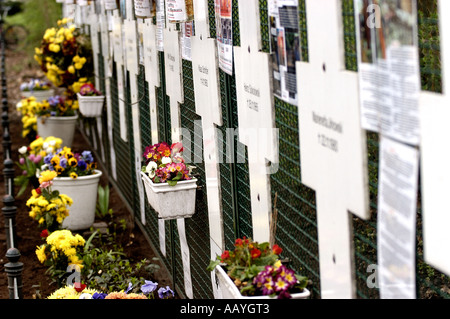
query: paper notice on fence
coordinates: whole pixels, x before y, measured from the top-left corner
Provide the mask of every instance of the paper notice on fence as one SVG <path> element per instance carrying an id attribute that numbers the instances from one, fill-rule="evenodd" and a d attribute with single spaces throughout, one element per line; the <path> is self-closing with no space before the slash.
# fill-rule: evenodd
<path id="1" fill-rule="evenodd" d="M 232 0 L 215 0 L 215 7 L 216 29 L 216 35 L 218 51 L 219 63 L 219 68 L 228 74 L 232 76 L 233 62 L 233 48 L 232 15 Z"/>
<path id="2" fill-rule="evenodd" d="M 186 23 L 181 23 L 181 33 L 180 42 L 181 48 L 182 58 L 189 61 L 192 61 L 191 44 L 191 36 L 193 36 L 194 28 L 193 22 L 184 22 Z"/>
<path id="3" fill-rule="evenodd" d="M 377 244 L 378 250 L 378 280 L 381 299 L 414 299 L 416 295 L 415 283 L 416 279 L 415 271 L 416 267 L 416 217 L 419 153 L 416 148 L 400 143 L 385 137 L 381 137 L 380 144 L 380 160 L 378 186 L 378 219 L 377 234 L 378 240 Z"/>
<path id="4" fill-rule="evenodd" d="M 164 50 L 164 39 L 163 35 L 165 26 L 165 15 L 164 4 L 164 0 L 157 0 L 156 13 L 156 47 L 158 51 L 163 52 Z"/>
<path id="5" fill-rule="evenodd" d="M 296 62 L 301 59 L 300 44 L 299 22 L 298 13 L 298 0 L 270 0 L 268 3 L 268 8 L 270 35 L 271 56 L 273 73 L 273 92 L 275 96 L 291 104 L 297 105 L 297 91 Z"/>
<path id="6" fill-rule="evenodd" d="M 421 87 L 417 30 L 417 7 L 416 0 L 395 1 L 391 0 L 356 0 L 355 5 L 355 17 L 358 21 L 357 28 L 358 69 L 360 88 L 361 118 L 362 127 L 367 130 L 374 131 L 411 145 L 418 145 L 420 140 L 419 111 L 419 99 Z"/>

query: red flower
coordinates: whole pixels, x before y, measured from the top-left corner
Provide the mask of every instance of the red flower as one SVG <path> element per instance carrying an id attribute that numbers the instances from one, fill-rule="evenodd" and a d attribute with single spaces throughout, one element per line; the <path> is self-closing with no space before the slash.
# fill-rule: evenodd
<path id="1" fill-rule="evenodd" d="M 39 195 L 43 194 L 42 193 L 42 191 L 39 187 L 35 189 L 36 193 Z"/>
<path id="2" fill-rule="evenodd" d="M 272 248 L 273 253 L 277 255 L 280 255 L 282 251 L 282 249 L 283 248 L 279 247 L 276 243 Z"/>
<path id="3" fill-rule="evenodd" d="M 49 236 L 48 230 L 46 229 L 45 229 L 41 232 L 40 237 L 45 238 Z"/>
<path id="4" fill-rule="evenodd" d="M 221 257 L 222 261 L 223 261 L 229 258 L 230 256 L 229 252 L 230 251 L 226 250 L 222 253 Z"/>
<path id="5" fill-rule="evenodd" d="M 255 248 L 251 250 L 250 253 L 250 254 L 253 259 L 257 258 L 261 255 L 261 251 L 258 249 Z"/>
<path id="6" fill-rule="evenodd" d="M 235 246 L 240 247 L 244 246 L 243 245 L 243 243 L 242 239 L 238 238 L 237 240 L 236 238 L 235 245 Z"/>
<path id="7" fill-rule="evenodd" d="M 74 288 L 77 292 L 81 292 L 86 288 L 86 284 L 82 284 L 79 282 L 75 282 L 74 287 Z"/>

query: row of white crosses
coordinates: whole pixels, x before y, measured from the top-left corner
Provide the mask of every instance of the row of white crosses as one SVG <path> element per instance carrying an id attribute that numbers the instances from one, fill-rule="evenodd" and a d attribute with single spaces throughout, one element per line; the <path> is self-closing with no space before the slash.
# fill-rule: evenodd
<path id="1" fill-rule="evenodd" d="M 360 125 L 357 73 L 345 71 L 341 0 L 306 0 L 308 28 L 308 46 L 310 62 L 297 62 L 299 102 L 299 118 L 302 182 L 316 190 L 321 288 L 322 298 L 354 298 L 356 292 L 353 265 L 351 218 L 353 214 L 363 219 L 369 219 L 367 175 L 367 160 L 365 134 Z M 277 134 L 274 122 L 274 109 L 270 78 L 271 72 L 268 54 L 261 52 L 258 0 L 239 1 L 240 24 L 241 46 L 234 48 L 239 124 L 239 140 L 248 147 L 252 213 L 254 240 L 269 241 L 271 203 L 266 161 L 278 162 Z M 215 258 L 224 248 L 218 159 L 219 147 L 215 127 L 223 125 L 222 120 L 218 79 L 217 44 L 210 34 L 208 20 L 207 0 L 194 0 L 196 34 L 191 38 L 193 75 L 195 91 L 196 113 L 202 117 L 204 158 L 211 240 L 211 257 Z M 448 101 L 449 84 L 445 80 L 450 68 L 443 60 L 444 94 L 422 93 L 422 180 L 424 219 L 424 248 L 426 261 L 445 272 L 450 273 L 450 259 L 437 248 L 450 241 L 444 230 L 448 218 L 443 208 L 450 172 L 445 161 L 449 157 L 437 141 L 445 136 L 440 130 L 444 124 L 448 110 L 443 104 Z M 152 141 L 158 141 L 155 87 L 160 86 L 157 52 L 155 41 L 156 28 L 149 19 L 140 24 L 128 19 L 123 23 L 128 32 L 125 40 L 136 39 L 126 47 L 126 62 L 122 54 L 122 31 L 115 33 L 121 18 L 114 12 L 115 22 L 111 38 L 107 39 L 108 29 L 106 15 L 99 15 L 106 70 L 110 70 L 111 56 L 105 42 L 110 40 L 119 74 L 125 65 L 130 73 L 137 179 L 140 166 L 140 146 L 137 83 L 137 29 L 144 35 L 144 60 L 149 90 Z M 174 25 L 167 24 L 164 33 L 167 91 L 170 103 L 173 142 L 181 140 L 180 105 L 183 101 L 179 31 L 174 29 Z M 450 4 L 439 0 L 441 45 L 442 55 L 450 51 L 450 33 L 445 32 L 450 26 L 443 16 L 450 11 Z M 313 115 L 326 116 L 342 126 L 342 132 L 333 132 L 325 129 L 313 121 Z M 107 85 L 108 133 L 112 141 L 112 117 L 109 85 Z M 319 143 L 324 136 L 337 142 L 338 148 L 328 148 Z M 262 139 L 255 138 L 254 132 L 269 134 Z M 184 221 L 178 221 L 179 232 L 183 233 Z M 141 202 L 141 218 L 145 224 L 144 208 Z M 248 100 L 252 101 L 257 108 L 248 108 Z M 123 97 L 123 87 L 119 84 L 119 96 Z M 434 173 L 437 166 L 441 169 L 439 174 Z M 190 268 L 187 257 L 184 267 Z M 185 277 L 190 276 L 190 270 L 186 270 Z M 126 123 L 120 126 L 126 131 Z M 322 27 L 326 20 L 328 28 Z M 246 90 L 250 86 L 256 90 Z"/>

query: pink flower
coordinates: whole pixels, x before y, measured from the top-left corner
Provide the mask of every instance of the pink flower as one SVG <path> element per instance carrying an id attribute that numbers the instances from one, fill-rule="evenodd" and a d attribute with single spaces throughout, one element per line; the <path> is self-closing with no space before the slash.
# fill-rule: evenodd
<path id="1" fill-rule="evenodd" d="M 46 188 L 52 185 L 54 183 L 51 181 L 47 181 L 49 182 L 44 182 L 40 184 L 40 188 Z"/>

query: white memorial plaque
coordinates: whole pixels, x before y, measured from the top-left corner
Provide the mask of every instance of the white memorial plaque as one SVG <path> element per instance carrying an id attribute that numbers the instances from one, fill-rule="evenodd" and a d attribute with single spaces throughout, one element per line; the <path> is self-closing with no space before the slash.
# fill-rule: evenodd
<path id="1" fill-rule="evenodd" d="M 442 94 L 427 92 L 422 92 L 420 107 L 421 131 L 421 182 L 423 234 L 424 261 L 450 276 L 450 255 L 445 248 L 450 245 L 450 235 L 448 228 L 450 217 L 447 207 L 450 190 L 450 149 L 447 145 L 449 133 L 448 117 L 450 118 L 450 41 L 450 1 L 438 1 L 438 8 L 442 74 Z"/>
<path id="2" fill-rule="evenodd" d="M 369 217 L 367 174 L 367 162 L 365 133 L 361 130 L 358 97 L 358 76 L 355 72 L 345 71 L 343 38 L 341 31 L 343 29 L 341 1 L 335 0 L 318 1 L 314 0 L 306 0 L 307 15 L 309 62 L 297 62 L 299 102 L 300 151 L 302 183 L 314 189 L 316 193 L 321 289 L 321 298 L 355 298 L 354 266 L 350 212 L 364 219 Z"/>
<path id="3" fill-rule="evenodd" d="M 378 265 L 378 280 L 381 299 L 415 299 L 416 293 L 415 283 L 416 279 L 416 262 L 415 258 L 416 248 L 416 213 L 419 151 L 416 149 L 382 136 L 380 142 L 380 160 L 378 184 L 378 214 L 377 237 Z"/>

